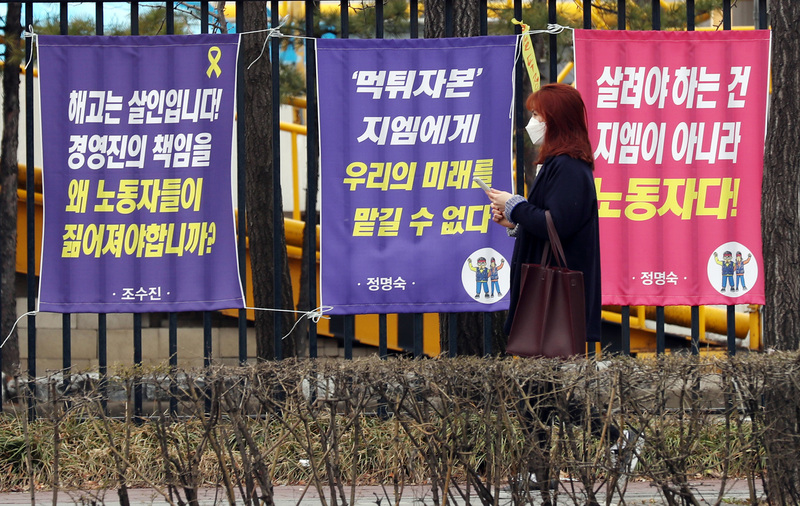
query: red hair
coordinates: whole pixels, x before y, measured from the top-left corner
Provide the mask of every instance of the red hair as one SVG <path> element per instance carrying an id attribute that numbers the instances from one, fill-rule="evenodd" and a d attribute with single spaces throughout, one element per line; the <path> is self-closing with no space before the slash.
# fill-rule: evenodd
<path id="1" fill-rule="evenodd" d="M 562 84 L 548 84 L 529 96 L 526 102 L 526 108 L 530 111 L 536 111 L 546 122 L 545 138 L 540 150 L 538 163 L 543 163 L 547 157 L 565 155 L 587 162 L 593 169 L 594 163 L 592 149 L 588 134 L 588 124 L 586 107 L 579 92 L 573 86 Z"/>

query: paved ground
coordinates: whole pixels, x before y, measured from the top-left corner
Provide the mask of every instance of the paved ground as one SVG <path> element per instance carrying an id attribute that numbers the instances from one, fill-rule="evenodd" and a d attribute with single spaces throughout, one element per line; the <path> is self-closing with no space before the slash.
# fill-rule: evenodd
<path id="1" fill-rule="evenodd" d="M 281 486 L 274 489 L 275 506 L 307 506 L 323 504 L 316 489 L 300 486 Z M 91 504 L 120 505 L 119 497 L 115 489 L 93 493 L 69 491 L 58 491 L 57 504 Z M 643 504 L 662 505 L 667 503 L 662 493 L 649 482 L 630 482 L 624 495 L 624 504 L 631 505 Z M 354 506 L 395 506 L 394 493 L 390 486 L 385 490 L 379 486 L 361 486 L 356 488 Z M 53 491 L 38 491 L 32 501 L 30 492 L 0 493 L 0 505 L 42 505 L 54 503 Z M 692 482 L 691 491 L 701 504 L 717 504 L 722 483 L 717 480 Z M 751 504 L 748 486 L 745 481 L 728 481 L 721 504 Z M 399 506 L 433 506 L 430 488 L 423 486 L 404 489 Z M 152 489 L 134 489 L 129 491 L 130 503 L 138 506 L 170 504 L 170 501 Z M 208 488 L 200 491 L 199 504 L 204 505 L 228 504 L 223 490 Z M 572 505 L 585 503 L 580 499 L 573 500 L 568 490 L 562 489 L 557 504 Z M 500 505 L 511 506 L 510 492 L 500 492 Z M 759 483 L 757 487 L 757 497 L 763 500 L 764 496 Z M 601 493 L 598 498 L 601 504 L 606 504 L 605 495 Z M 330 491 L 326 489 L 327 505 L 331 506 Z M 350 488 L 345 488 L 347 503 L 350 503 Z M 481 504 L 477 497 L 472 497 L 471 504 Z M 616 505 L 620 503 L 618 496 L 609 502 Z M 562 483 L 562 487 L 570 488 L 570 483 Z M 458 504 L 466 503 L 459 499 Z"/>

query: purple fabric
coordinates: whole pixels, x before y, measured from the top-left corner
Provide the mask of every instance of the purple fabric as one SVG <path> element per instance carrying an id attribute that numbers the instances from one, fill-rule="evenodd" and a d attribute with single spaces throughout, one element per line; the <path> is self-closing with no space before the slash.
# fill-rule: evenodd
<path id="1" fill-rule="evenodd" d="M 478 176 L 491 186 L 511 191 L 511 156 L 513 75 L 515 36 L 497 37 L 397 40 L 317 40 L 319 99 L 321 200 L 321 304 L 333 306 L 332 314 L 489 311 L 506 310 L 508 261 L 499 269 L 499 287 L 484 281 L 492 257 L 498 266 L 511 255 L 513 241 L 506 236 L 505 229 L 492 223 L 488 198 L 472 177 Z"/>
<path id="2" fill-rule="evenodd" d="M 43 154 L 44 214 L 39 310 L 54 312 L 139 312 L 207 310 L 244 307 L 237 260 L 231 186 L 231 152 L 238 43 L 237 35 L 199 35 L 195 36 L 113 37 L 38 36 L 39 51 Z"/>

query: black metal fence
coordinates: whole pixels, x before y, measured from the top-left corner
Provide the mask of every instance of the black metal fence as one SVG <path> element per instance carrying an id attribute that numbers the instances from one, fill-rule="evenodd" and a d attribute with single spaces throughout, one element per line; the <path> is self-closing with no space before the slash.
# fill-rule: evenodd
<path id="1" fill-rule="evenodd" d="M 318 137 L 314 114 L 309 114 L 307 145 L 308 183 L 306 198 L 306 227 L 314 230 L 317 224 L 316 210 Z M 719 0 L 718 13 L 721 17 L 719 29 L 732 30 L 733 15 L 745 11 L 754 28 L 767 28 L 766 0 Z M 26 79 L 24 88 L 26 129 L 20 142 L 26 146 L 26 160 L 19 160 L 26 165 L 25 192 L 35 195 L 34 158 L 34 79 Z M 36 310 L 37 279 L 35 275 L 35 204 L 33 198 L 27 198 L 27 242 L 17 247 L 27 249 L 27 312 Z M 695 30 L 695 1 L 676 2 L 657 0 L 638 0 L 635 5 L 646 9 L 649 2 L 650 30 L 662 30 L 662 10 L 676 8 L 685 8 L 685 30 Z M 296 36 L 314 37 L 318 22 L 319 2 L 279 2 L 274 0 L 264 4 L 271 16 L 271 26 L 279 26 L 281 4 L 303 4 L 305 11 L 304 32 Z M 405 315 L 401 321 L 407 351 L 415 356 L 422 356 L 422 315 Z M 513 9 L 514 18 L 523 19 L 523 10 L 534 4 L 547 7 L 547 23 L 564 23 L 557 11 L 562 2 L 556 0 L 503 1 L 501 7 Z M 238 230 L 245 230 L 244 165 L 244 121 L 238 121 Z M 37 316 L 27 315 L 27 343 L 21 342 L 19 347 L 27 346 L 27 363 L 24 369 L 30 379 L 43 372 L 37 369 Z M 105 377 L 108 371 L 108 314 L 98 314 L 96 327 L 99 377 Z M 619 353 L 630 354 L 630 307 L 622 307 L 621 324 L 613 337 L 602 344 Z M 62 366 L 66 371 L 72 369 L 73 320 L 76 315 L 62 314 Z M 548 35 L 545 41 L 548 64 L 542 69 L 545 80 L 553 81 L 559 70 L 559 51 L 557 35 Z M 133 344 L 133 364 L 140 365 L 143 360 L 143 314 L 133 314 L 129 333 Z M 178 313 L 167 314 L 169 365 L 174 368 L 178 366 Z M 351 358 L 355 337 L 352 316 L 331 323 L 343 340 L 345 358 Z M 307 103 L 310 111 L 316 108 L 314 61 L 314 46 L 310 43 L 306 48 Z M 190 3 L 199 14 L 199 33 L 207 33 L 215 31 L 212 15 L 217 4 L 206 1 Z M 419 0 L 408 0 L 408 37 L 419 37 L 424 7 Z M 244 364 L 253 353 L 248 349 L 246 312 L 240 309 L 238 316 L 238 361 Z M 383 1 L 363 5 L 359 2 L 358 8 L 374 10 L 374 37 L 383 39 L 386 25 L 396 19 L 385 19 Z M 212 365 L 212 313 L 203 313 L 202 317 L 203 333 L 203 365 Z M 662 354 L 666 350 L 665 307 L 656 308 L 656 351 Z M 617 29 L 624 30 L 629 24 L 627 0 L 599 2 L 616 11 Z M 164 9 L 166 34 L 175 33 L 176 10 L 187 7 L 183 2 L 168 2 L 158 7 Z M 337 37 L 350 37 L 349 1 L 341 0 L 338 4 L 340 13 Z M 727 351 L 732 354 L 736 352 L 735 307 L 730 305 L 727 310 Z M 485 36 L 496 7 L 485 0 L 474 0 L 480 4 L 480 33 Z M 697 306 L 691 309 L 691 352 L 699 353 L 700 312 Z M 584 1 L 580 7 L 583 25 L 575 28 L 593 28 L 593 15 L 599 12 L 598 2 Z M 24 2 L 23 26 L 36 28 L 38 21 L 34 8 L 48 3 L 37 1 Z M 130 32 L 138 36 L 140 8 L 151 7 L 151 3 L 129 2 Z M 61 34 L 68 34 L 71 11 L 77 6 L 62 2 L 57 4 Z M 432 0 L 446 9 L 446 36 L 452 36 L 456 0 Z M 280 50 L 279 39 L 273 39 L 270 49 L 273 65 L 273 87 L 281 87 L 277 64 Z M 104 7 L 111 4 L 100 2 L 87 3 L 94 6 L 97 35 L 104 35 Z M 379 315 L 380 345 L 377 351 L 382 357 L 387 354 L 387 334 L 386 315 Z M 308 357 L 318 357 L 318 341 L 314 325 L 309 325 Z M 517 144 L 517 182 L 524 182 L 522 146 Z M 134 411 L 138 415 L 142 414 L 142 390 L 138 387 L 134 400 Z M 312 276 L 308 287 L 310 300 L 316 300 L 316 279 Z M 239 234 L 240 265 L 244 265 L 244 234 Z M 274 143 L 275 166 L 280 167 L 280 143 Z M 306 255 L 309 272 L 314 272 L 316 267 L 314 255 Z M 490 354 L 489 326 L 485 325 L 485 353 Z M 520 61 L 517 71 L 518 90 L 525 72 Z M 274 335 L 276 354 L 280 359 L 280 331 Z M 240 24 L 243 0 L 238 0 L 236 25 Z M 33 53 L 32 41 L 26 40 L 26 60 Z M 273 116 L 278 119 L 280 104 L 273 100 Z M 523 97 L 517 96 L 516 109 L 521 113 Z M 517 114 L 517 128 L 523 129 L 522 114 Z M 240 119 L 245 105 L 241 99 L 238 103 Z M 314 242 L 306 241 L 305 247 L 315 248 Z M 451 355 L 457 352 L 453 342 L 450 347 Z M 280 198 L 275 198 L 276 206 L 280 206 Z M 3 337 L 11 330 L 3 328 Z"/>

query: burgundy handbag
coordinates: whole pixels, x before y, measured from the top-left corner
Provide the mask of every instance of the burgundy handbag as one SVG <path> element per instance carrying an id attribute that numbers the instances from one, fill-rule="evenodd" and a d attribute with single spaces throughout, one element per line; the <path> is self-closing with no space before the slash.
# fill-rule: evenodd
<path id="1" fill-rule="evenodd" d="M 546 211 L 547 228 L 550 240 L 545 246 L 540 264 L 522 264 L 521 269 L 520 293 L 506 349 L 507 354 L 530 357 L 564 358 L 586 353 L 586 341 L 585 299 L 583 273 L 579 271 L 572 271 L 567 268 L 566 261 L 560 241 L 549 211 Z M 550 265 L 554 259 L 556 265 Z"/>

